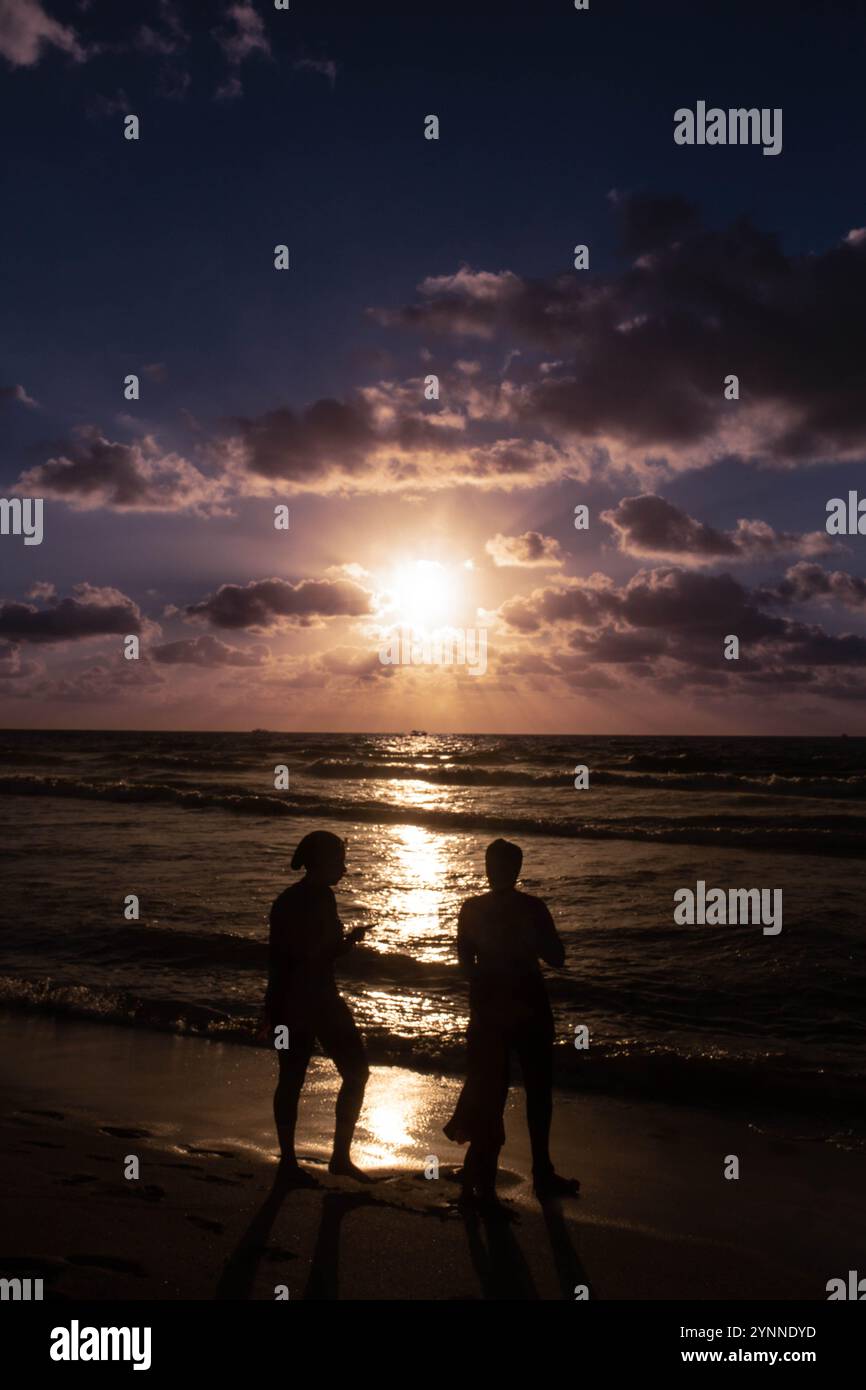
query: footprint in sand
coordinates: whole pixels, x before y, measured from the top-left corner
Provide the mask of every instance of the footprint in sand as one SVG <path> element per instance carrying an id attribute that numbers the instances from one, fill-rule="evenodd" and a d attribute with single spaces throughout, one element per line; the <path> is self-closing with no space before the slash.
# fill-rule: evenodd
<path id="1" fill-rule="evenodd" d="M 155 1184 L 147 1184 L 143 1187 L 137 1187 L 133 1189 L 132 1195 L 141 1200 L 152 1202 L 161 1201 L 166 1195 L 165 1189 Z"/>
<path id="2" fill-rule="evenodd" d="M 220 1234 L 224 1233 L 225 1227 L 223 1223 L 193 1214 L 186 1214 L 186 1220 L 196 1226 L 211 1233 Z"/>
<path id="3" fill-rule="evenodd" d="M 214 1184 L 236 1186 L 242 1185 L 236 1179 L 226 1178 L 217 1175 L 209 1174 L 202 1175 L 204 1176 L 193 1175 L 193 1180 Z"/>
<path id="4" fill-rule="evenodd" d="M 236 1159 L 238 1155 L 232 1151 L 198 1146 L 185 1145 L 181 1147 L 186 1153 L 208 1156 Z"/>
<path id="5" fill-rule="evenodd" d="M 65 1146 L 50 1141 L 26 1140 L 23 1142 L 29 1146 L 57 1150 L 61 1149 Z"/>
<path id="6" fill-rule="evenodd" d="M 56 1110 L 46 1109 L 24 1109 L 21 1113 L 29 1115 L 61 1121 L 65 1120 L 65 1114 Z"/>
<path id="7" fill-rule="evenodd" d="M 148 1130 L 143 1129 L 113 1126 L 101 1126 L 101 1132 L 118 1138 L 129 1139 L 137 1139 L 153 1137 L 152 1132 Z"/>
<path id="8" fill-rule="evenodd" d="M 125 1181 L 122 1185 L 114 1184 L 104 1188 L 104 1196 L 115 1199 L 123 1199 L 130 1198 L 151 1203 L 160 1201 L 166 1197 L 166 1190 L 155 1184 L 146 1184 L 142 1185 L 137 1181 Z"/>
<path id="9" fill-rule="evenodd" d="M 66 1185 L 71 1186 L 95 1182 L 97 1181 L 96 1176 L 88 1173 L 78 1173 L 67 1177 L 55 1180 L 58 1185 Z"/>

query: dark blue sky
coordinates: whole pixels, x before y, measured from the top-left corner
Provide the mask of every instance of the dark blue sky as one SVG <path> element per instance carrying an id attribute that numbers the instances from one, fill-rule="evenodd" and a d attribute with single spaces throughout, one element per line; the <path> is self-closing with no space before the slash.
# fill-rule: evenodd
<path id="1" fill-rule="evenodd" d="M 359 355 L 386 342 L 363 317 L 367 305 L 404 302 L 424 275 L 449 273 L 460 263 L 544 276 L 568 267 L 574 241 L 590 242 L 598 268 L 615 263 L 614 230 L 606 195 L 611 188 L 686 192 L 717 226 L 745 213 L 796 252 L 822 249 L 862 218 L 864 24 L 845 20 L 843 6 L 627 4 L 598 0 L 585 15 L 567 5 L 490 5 L 488 18 L 449 20 L 438 3 L 424 20 L 387 17 L 387 6 L 345 7 L 295 2 L 287 15 L 261 8 L 274 56 L 251 55 L 241 67 L 242 97 L 214 102 L 228 65 L 212 37 L 220 6 L 176 7 L 179 13 L 199 16 L 190 45 L 172 59 L 110 49 L 130 40 L 129 7 L 95 3 L 78 26 L 110 47 L 84 65 L 48 51 L 38 68 L 5 72 L 0 98 L 4 146 L 4 372 L 50 388 L 58 425 L 113 405 L 116 377 L 135 358 L 172 365 L 160 404 L 211 415 L 217 397 L 227 411 L 256 411 L 287 395 L 298 402 L 348 389 L 359 380 Z M 784 152 L 775 159 L 736 149 L 678 149 L 670 138 L 673 109 L 702 97 L 725 104 L 784 107 Z M 143 121 L 141 142 L 124 142 L 120 114 L 94 114 L 120 92 Z M 188 72 L 191 84 L 183 101 L 158 96 L 161 72 Z M 295 274 L 275 282 L 269 249 L 277 240 L 290 243 Z M 291 66 L 302 54 L 337 62 L 337 81 Z M 420 116 L 439 113 L 443 138 L 418 145 Z M 159 6 L 134 6 L 135 15 L 159 24 Z M 78 5 L 54 5 L 51 13 L 75 23 Z"/>

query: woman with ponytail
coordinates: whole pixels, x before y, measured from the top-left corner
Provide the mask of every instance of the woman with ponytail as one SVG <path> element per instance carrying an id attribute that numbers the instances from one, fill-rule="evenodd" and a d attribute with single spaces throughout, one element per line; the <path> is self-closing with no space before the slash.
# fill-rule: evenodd
<path id="1" fill-rule="evenodd" d="M 281 1156 L 281 1174 L 295 1186 L 316 1186 L 315 1178 L 297 1165 L 295 1134 L 299 1097 L 316 1039 L 337 1068 L 342 1081 L 336 1104 L 336 1127 L 329 1171 L 369 1182 L 368 1177 L 351 1162 L 350 1150 L 369 1072 L 363 1042 L 348 1006 L 339 994 L 334 976 L 334 962 L 365 936 L 365 927 L 345 933 L 338 915 L 333 887 L 345 874 L 345 843 L 336 835 L 319 829 L 303 837 L 291 861 L 292 869 L 305 871 L 304 876 L 284 890 L 275 901 L 270 912 L 269 975 L 262 1032 L 274 1040 L 274 1029 L 284 1024 L 288 1030 L 288 1047 L 278 1048 L 279 1078 L 274 1097 L 274 1113 Z"/>

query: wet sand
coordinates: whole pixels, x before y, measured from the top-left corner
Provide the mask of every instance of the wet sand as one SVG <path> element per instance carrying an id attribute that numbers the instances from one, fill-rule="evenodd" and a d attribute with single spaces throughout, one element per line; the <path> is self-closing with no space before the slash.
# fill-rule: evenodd
<path id="1" fill-rule="evenodd" d="M 367 1187 L 325 1172 L 337 1079 L 330 1063 L 314 1061 L 302 1102 L 298 1149 L 322 1186 L 309 1192 L 276 1188 L 270 1105 L 275 1064 L 266 1051 L 132 1029 L 0 1013 L 5 1118 L 0 1126 L 0 1180 L 3 1196 L 0 1277 L 43 1277 L 46 1298 L 67 1299 L 398 1299 L 569 1299 L 585 1284 L 594 1299 L 826 1299 L 826 1281 L 862 1264 L 866 1225 L 861 1199 L 866 1158 L 816 1141 L 772 1138 L 738 1121 L 696 1109 L 560 1094 L 557 1098 L 552 1147 L 559 1170 L 582 1179 L 581 1197 L 539 1206 L 532 1196 L 521 1092 L 511 1091 L 500 1191 L 516 1218 L 511 1222 L 467 1220 L 457 1211 L 454 1173 L 464 1152 L 440 1133 L 459 1085 L 454 1078 L 374 1067 L 353 1156 L 377 1181 Z M 740 1157 L 740 1180 L 724 1180 L 726 1155 Z M 130 1156 L 139 1159 L 139 1179 L 123 1177 Z"/>

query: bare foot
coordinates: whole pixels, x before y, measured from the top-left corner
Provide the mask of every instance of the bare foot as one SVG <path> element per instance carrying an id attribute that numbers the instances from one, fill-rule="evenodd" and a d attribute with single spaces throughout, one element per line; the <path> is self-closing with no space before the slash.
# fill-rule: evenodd
<path id="1" fill-rule="evenodd" d="M 282 1158 L 278 1166 L 276 1180 L 282 1185 L 294 1188 L 317 1188 L 321 1186 L 315 1176 L 301 1167 L 295 1159 Z"/>
<path id="2" fill-rule="evenodd" d="M 578 1196 L 580 1188 L 579 1180 L 572 1178 L 566 1178 L 552 1171 L 551 1173 L 542 1178 L 536 1179 L 533 1184 L 536 1195 L 541 1199 L 562 1196 Z"/>
<path id="3" fill-rule="evenodd" d="M 371 1183 L 375 1180 L 348 1159 L 337 1159 L 332 1157 L 328 1166 L 328 1170 L 332 1175 L 347 1176 L 361 1183 Z"/>

